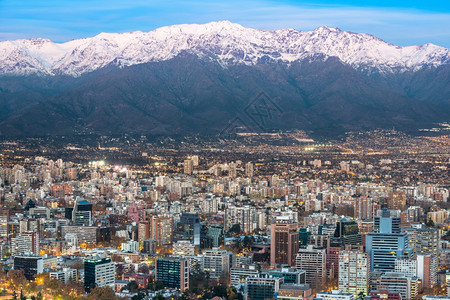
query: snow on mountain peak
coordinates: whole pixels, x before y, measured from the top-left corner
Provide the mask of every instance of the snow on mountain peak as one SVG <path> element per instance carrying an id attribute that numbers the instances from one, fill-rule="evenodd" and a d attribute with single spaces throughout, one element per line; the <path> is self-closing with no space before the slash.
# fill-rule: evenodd
<path id="1" fill-rule="evenodd" d="M 337 28 L 322 26 L 312 31 L 297 31 L 293 29 L 283 29 L 272 31 L 246 28 L 238 24 L 227 21 L 220 21 L 204 24 L 191 24 L 167 26 L 149 32 L 101 33 L 91 38 L 75 40 L 64 43 L 54 43 L 46 39 L 32 39 L 0 42 L 0 74 L 21 75 L 35 74 L 52 75 L 62 74 L 76 76 L 102 68 L 112 64 L 119 66 L 128 66 L 147 62 L 168 60 L 187 50 L 201 57 L 206 57 L 217 61 L 223 65 L 230 64 L 245 64 L 250 65 L 269 60 L 289 63 L 319 54 L 325 57 L 334 56 L 357 69 L 373 70 L 383 72 L 395 72 L 419 69 L 423 67 L 437 66 L 450 63 L 450 50 L 431 44 L 419 46 L 400 47 L 383 41 L 371 35 L 354 33 Z"/>

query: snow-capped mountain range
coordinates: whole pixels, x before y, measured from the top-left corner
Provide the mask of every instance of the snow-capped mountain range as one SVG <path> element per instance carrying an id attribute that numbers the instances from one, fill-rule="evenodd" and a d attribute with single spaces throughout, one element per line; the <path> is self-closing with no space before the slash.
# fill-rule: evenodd
<path id="1" fill-rule="evenodd" d="M 177 25 L 164 27 L 148 32 L 110 33 L 102 33 L 94 37 L 75 40 L 64 43 L 55 43 L 46 39 L 26 39 L 0 42 L 0 75 L 29 75 L 33 74 L 48 75 L 67 75 L 76 77 L 111 65 L 122 67 L 144 63 L 168 60 L 185 51 L 195 54 L 202 58 L 216 61 L 225 66 L 229 64 L 243 64 L 250 65 L 270 61 L 279 61 L 288 63 L 313 57 L 335 57 L 357 69 L 369 71 L 390 72 L 401 72 L 409 70 L 418 70 L 425 67 L 436 67 L 450 62 L 450 49 L 430 44 L 402 47 L 391 44 L 371 35 L 343 31 L 337 28 L 320 27 L 312 31 L 299 31 L 292 29 L 284 29 L 272 31 L 247 28 L 227 21 L 220 21 L 201 25 L 197 24 Z"/>

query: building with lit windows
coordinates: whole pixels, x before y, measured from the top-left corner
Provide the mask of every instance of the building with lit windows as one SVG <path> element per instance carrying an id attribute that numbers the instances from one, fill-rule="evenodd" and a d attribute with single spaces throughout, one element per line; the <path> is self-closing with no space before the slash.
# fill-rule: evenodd
<path id="1" fill-rule="evenodd" d="M 278 264 L 286 264 L 290 266 L 294 266 L 296 257 L 299 247 L 299 242 L 298 223 L 294 222 L 290 220 L 281 219 L 277 219 L 275 223 L 271 224 L 271 253 L 270 257 L 271 261 L 271 266 L 275 266 Z"/>
<path id="2" fill-rule="evenodd" d="M 110 258 L 98 256 L 94 256 L 84 260 L 84 287 L 86 292 L 90 292 L 93 288 L 98 287 L 109 287 L 114 289 L 115 277 L 115 265 Z"/>
<path id="3" fill-rule="evenodd" d="M 344 251 L 339 252 L 339 290 L 346 293 L 351 293 L 357 297 L 361 294 L 368 295 L 369 289 L 369 281 L 370 263 L 370 259 L 368 254 L 361 251 L 348 251 L 344 250 Z"/>
<path id="4" fill-rule="evenodd" d="M 189 288 L 189 270 L 188 261 L 182 258 L 168 257 L 163 258 L 158 258 L 156 261 L 156 280 L 161 281 L 164 285 L 164 287 L 173 288 L 179 289 L 180 291 L 184 291 Z"/>
<path id="5" fill-rule="evenodd" d="M 316 288 L 323 285 L 326 279 L 326 249 L 313 247 L 313 245 L 308 245 L 307 249 L 299 249 L 298 253 L 296 257 L 296 268 L 302 270 L 306 271 L 306 283 L 311 285 L 312 288 Z"/>

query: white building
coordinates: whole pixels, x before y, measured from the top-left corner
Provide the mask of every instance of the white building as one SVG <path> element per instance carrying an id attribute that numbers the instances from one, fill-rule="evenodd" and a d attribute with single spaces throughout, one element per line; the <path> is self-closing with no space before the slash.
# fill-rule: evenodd
<path id="1" fill-rule="evenodd" d="M 76 281 L 77 279 L 77 269 L 65 268 L 62 270 L 49 272 L 49 277 L 53 279 L 55 279 L 62 282 L 66 284 L 69 282 Z"/>
<path id="2" fill-rule="evenodd" d="M 330 292 L 318 292 L 315 299 L 320 300 L 351 300 L 355 299 L 353 294 L 351 293 L 345 293 L 338 290 L 333 290 Z"/>
<path id="3" fill-rule="evenodd" d="M 187 255 L 191 256 L 195 254 L 195 246 L 189 241 L 185 241 L 181 240 L 183 241 L 177 241 L 177 242 L 173 244 L 173 255 L 183 256 L 187 256 Z"/>
<path id="4" fill-rule="evenodd" d="M 211 278 L 218 278 L 224 273 L 229 273 L 229 254 L 226 250 L 222 250 L 218 248 L 214 248 L 206 251 L 203 256 L 203 271 L 208 272 Z"/>
<path id="5" fill-rule="evenodd" d="M 23 254 L 27 254 L 32 253 L 36 255 L 39 255 L 40 248 L 39 247 L 40 242 L 39 241 L 39 233 L 37 232 L 24 232 L 22 233 L 16 237 L 11 239 L 11 253 L 13 256 Z"/>
<path id="6" fill-rule="evenodd" d="M 138 253 L 139 251 L 139 242 L 131 240 L 130 241 L 123 243 L 121 243 L 121 250 L 124 252 L 134 253 Z"/>
<path id="7" fill-rule="evenodd" d="M 370 267 L 369 254 L 359 251 L 339 251 L 339 290 L 345 293 L 350 293 L 357 296 L 361 293 L 368 296 L 369 288 L 369 275 Z"/>

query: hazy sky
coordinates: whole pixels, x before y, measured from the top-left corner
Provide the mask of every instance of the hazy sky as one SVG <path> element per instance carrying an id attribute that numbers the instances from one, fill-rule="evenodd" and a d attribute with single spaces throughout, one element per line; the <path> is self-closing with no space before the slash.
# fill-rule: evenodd
<path id="1" fill-rule="evenodd" d="M 294 28 L 298 30 L 311 30 L 322 25 L 338 27 L 344 30 L 373 34 L 389 42 L 401 45 L 423 44 L 428 42 L 450 48 L 450 1 L 405 0 L 337 1 L 299 1 L 205 0 L 201 1 L 179 0 L 154 1 L 145 0 L 0 0 L 0 40 L 39 37 L 48 38 L 57 42 L 62 42 L 77 38 L 93 36 L 101 32 L 149 31 L 162 26 L 187 23 L 204 23 L 221 20 L 229 20 L 249 27 L 267 29 Z"/>

